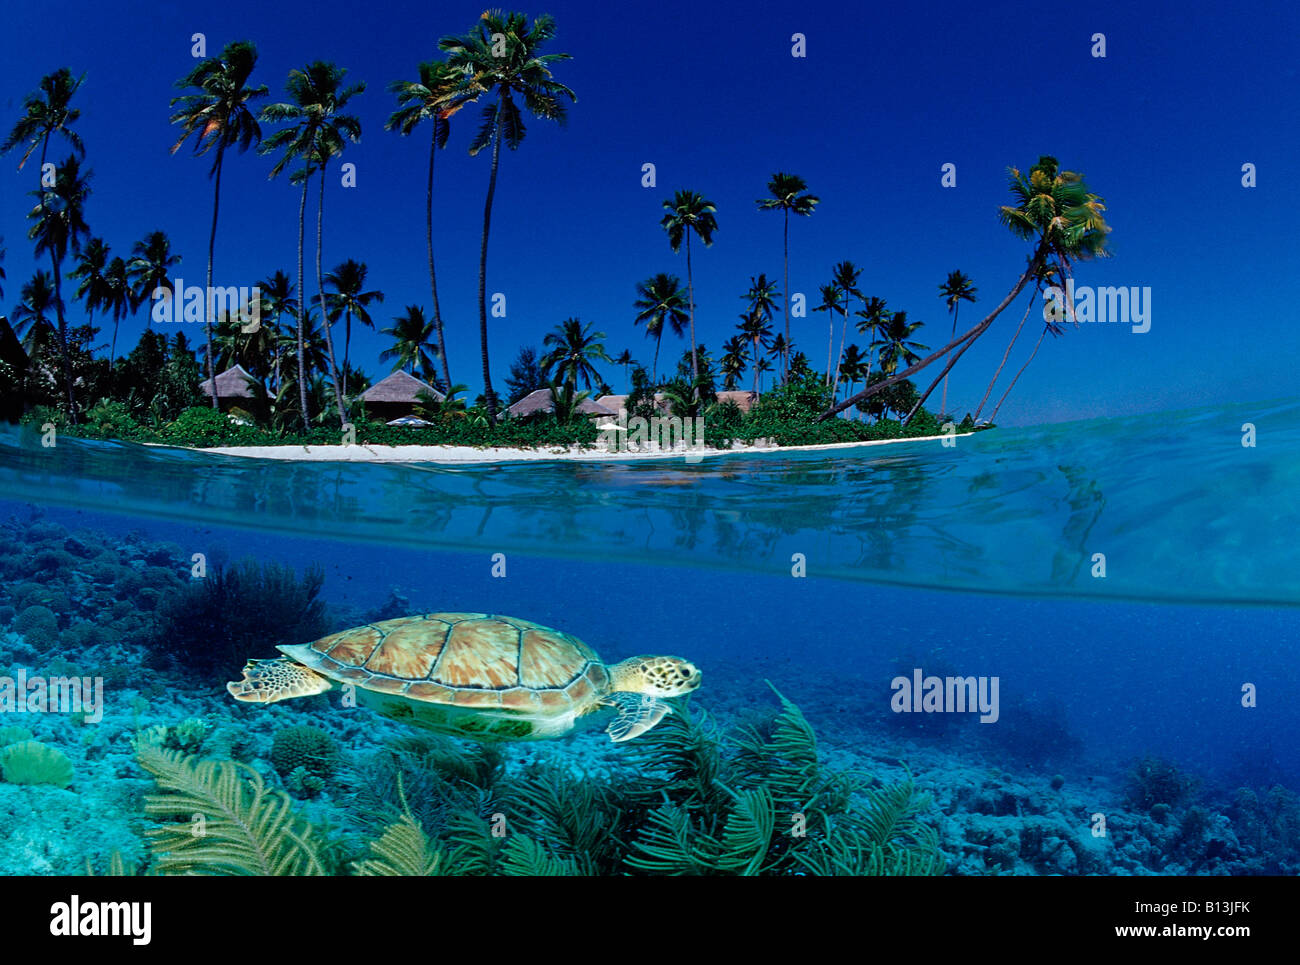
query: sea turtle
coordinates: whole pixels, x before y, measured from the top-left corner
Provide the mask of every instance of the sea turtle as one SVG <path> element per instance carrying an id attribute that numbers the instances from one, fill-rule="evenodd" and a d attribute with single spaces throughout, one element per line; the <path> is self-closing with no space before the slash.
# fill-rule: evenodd
<path id="1" fill-rule="evenodd" d="M 227 683 L 227 690 L 239 701 L 266 703 L 323 693 L 336 685 L 354 685 L 358 701 L 381 714 L 414 726 L 479 740 L 538 740 L 564 736 L 582 718 L 609 707 L 616 713 L 607 730 L 613 742 L 631 740 L 653 727 L 672 711 L 665 698 L 688 694 L 700 686 L 702 673 L 689 661 L 673 656 L 637 656 L 607 667 L 593 650 L 574 636 L 524 620 L 492 614 L 455 612 L 411 616 L 355 627 L 310 643 L 277 646 L 285 657 L 248 660 L 241 681 Z"/>

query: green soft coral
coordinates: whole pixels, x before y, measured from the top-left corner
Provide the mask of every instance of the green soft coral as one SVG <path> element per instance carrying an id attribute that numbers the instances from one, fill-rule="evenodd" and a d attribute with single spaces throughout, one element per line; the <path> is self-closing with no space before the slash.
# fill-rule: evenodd
<path id="1" fill-rule="evenodd" d="M 26 740 L 6 746 L 0 753 L 0 772 L 7 783 L 30 785 L 47 784 L 66 789 L 71 784 L 74 774 L 72 763 L 62 751 L 36 741 Z"/>

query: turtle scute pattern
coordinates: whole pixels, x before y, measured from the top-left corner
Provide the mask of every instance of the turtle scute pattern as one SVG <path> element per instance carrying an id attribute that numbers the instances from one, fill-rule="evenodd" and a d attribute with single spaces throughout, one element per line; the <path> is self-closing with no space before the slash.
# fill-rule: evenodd
<path id="1" fill-rule="evenodd" d="M 469 706 L 496 706 L 523 711 L 560 711 L 581 704 L 606 685 L 609 677 L 597 655 L 579 639 L 525 620 L 482 613 L 441 613 L 388 620 L 347 630 L 318 640 L 309 646 L 321 670 L 372 689 L 430 701 Z"/>

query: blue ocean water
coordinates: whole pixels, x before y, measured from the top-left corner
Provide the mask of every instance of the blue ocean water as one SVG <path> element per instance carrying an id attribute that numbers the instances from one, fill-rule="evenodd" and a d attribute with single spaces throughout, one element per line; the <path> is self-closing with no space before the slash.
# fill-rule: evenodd
<path id="1" fill-rule="evenodd" d="M 120 536 L 136 531 L 217 562 L 246 558 L 325 567 L 327 602 L 362 612 L 399 591 L 416 611 L 453 610 L 506 613 L 569 630 L 612 660 L 640 653 L 681 653 L 705 670 L 700 705 L 738 708 L 771 700 L 765 679 L 799 703 L 814 726 L 867 751 L 890 720 L 890 681 L 909 670 L 999 678 L 1002 720 L 986 726 L 972 720 L 927 736 L 933 746 L 960 758 L 980 727 L 1003 727 L 1006 767 L 1120 776 L 1136 757 L 1155 754 L 1183 766 L 1209 787 L 1300 788 L 1300 668 L 1300 576 L 1294 542 L 1300 516 L 1300 402 L 1286 402 L 978 434 L 948 449 L 933 441 L 851 450 L 716 457 L 702 461 L 582 464 L 558 462 L 446 467 L 381 464 L 283 463 L 63 438 L 47 450 L 34 434 L 0 439 L 0 518 L 28 517 Z M 1043 720 L 1061 747 L 1019 756 L 1016 744 L 1044 739 Z M 1255 428 L 1255 446 L 1242 446 L 1245 424 Z M 1254 689 L 1256 706 L 1243 706 L 1243 688 Z"/>

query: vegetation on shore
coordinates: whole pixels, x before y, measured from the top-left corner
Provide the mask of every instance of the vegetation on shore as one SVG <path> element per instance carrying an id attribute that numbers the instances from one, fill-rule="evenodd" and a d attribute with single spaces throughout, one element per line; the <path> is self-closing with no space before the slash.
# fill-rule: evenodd
<path id="1" fill-rule="evenodd" d="M 350 358 L 352 321 L 375 329 L 373 313 L 384 299 L 365 262 L 349 257 L 327 272 L 322 252 L 326 171 L 361 134 L 361 120 L 345 110 L 367 90 L 365 82 L 345 82 L 346 68 L 315 60 L 287 76 L 284 100 L 254 108 L 270 89 L 255 81 L 258 51 L 250 40 L 233 41 L 178 80 L 170 118 L 181 130 L 172 152 L 191 141 L 194 155 L 210 158 L 212 214 L 206 265 L 207 291 L 212 292 L 222 170 L 233 153 L 277 154 L 271 177 L 287 171 L 299 198 L 295 277 L 277 268 L 258 281 L 256 301 L 223 310 L 186 304 L 183 319 L 203 326 L 169 336 L 153 330 L 159 291 L 170 291 L 180 259 L 164 230 L 152 231 L 122 258 L 91 230 L 86 214 L 93 193 L 74 101 L 85 79 L 64 67 L 44 77 L 0 147 L 41 161 L 27 235 L 37 256 L 50 262 L 24 283 L 9 318 L 0 314 L 0 386 L 6 419 L 56 423 L 90 436 L 200 444 L 265 444 L 316 441 L 355 429 L 358 441 L 519 445 L 591 442 L 596 432 L 577 410 L 588 395 L 613 394 L 598 364 L 621 366 L 631 398 L 645 404 L 658 391 L 669 416 L 704 417 L 710 443 L 765 438 L 789 445 L 931 434 L 947 423 L 978 423 L 1033 307 L 1030 303 L 973 417 L 947 411 L 947 377 L 957 361 L 1026 287 L 1032 296 L 1068 277 L 1075 260 L 1106 255 L 1105 207 L 1079 176 L 1045 155 L 1025 173 L 1009 168 L 1012 200 L 997 216 L 1014 236 L 1033 244 L 1024 269 L 1004 299 L 964 334 L 956 334 L 959 303 L 975 301 L 976 287 L 964 273 L 952 270 L 937 291 L 953 318 L 950 342 L 934 350 L 918 339 L 924 323 L 870 293 L 865 270 L 847 259 L 834 263 L 815 306 L 789 287 L 789 214 L 810 219 L 822 201 L 797 174 L 775 172 L 756 210 L 782 213 L 782 285 L 761 270 L 750 276 L 735 332 L 713 357 L 697 332 L 697 269 L 719 228 L 718 206 L 699 190 L 675 189 L 659 222 L 672 253 L 685 249 L 685 278 L 660 270 L 634 285 L 628 320 L 654 342 L 649 374 L 628 348 L 612 356 L 592 322 L 566 318 L 540 341 L 545 354 L 525 345 L 511 367 L 504 398 L 493 389 L 486 287 L 490 225 L 503 145 L 514 153 L 524 140 L 525 116 L 563 123 L 576 95 L 551 73 L 571 55 L 544 51 L 557 36 L 555 18 L 487 10 L 469 32 L 439 40 L 440 54 L 386 87 L 397 103 L 384 128 L 401 136 L 427 130 L 430 138 L 423 224 L 433 308 L 409 304 L 380 332 L 392 341 L 378 356 L 435 388 L 417 414 L 433 425 L 395 430 L 371 423 L 359 397 L 373 381 Z M 433 224 L 436 156 L 450 141 L 452 115 L 473 104 L 481 116 L 467 150 L 491 156 L 480 245 L 478 303 L 482 392 L 468 405 L 451 371 L 438 292 Z M 200 381 L 238 364 L 248 373 L 249 400 L 221 424 L 215 387 L 201 394 Z M 553 412 L 518 423 L 501 411 L 533 391 L 550 388 Z M 762 392 L 769 373 L 775 387 L 750 414 L 716 404 L 716 389 Z M 116 357 L 119 324 L 144 306 L 150 319 L 138 344 L 123 358 Z M 316 176 L 315 289 L 305 279 L 308 190 Z M 797 339 L 820 359 L 820 337 L 812 333 L 807 309 L 827 316 L 826 367 L 815 372 Z M 658 359 L 665 331 L 688 342 L 675 371 L 661 374 Z M 995 415 L 1048 334 L 1062 334 L 1060 320 L 1046 322 L 1036 345 L 990 413 Z M 909 377 L 941 361 L 935 380 L 919 391 Z M 67 159 L 46 165 L 50 147 L 67 143 Z M 112 340 L 102 345 L 100 321 L 112 318 Z M 941 383 L 939 412 L 923 406 Z M 206 404 L 214 415 L 209 421 L 187 410 Z M 337 352 L 334 326 L 341 321 L 342 351 Z M 866 347 L 850 341 L 850 323 Z"/>

